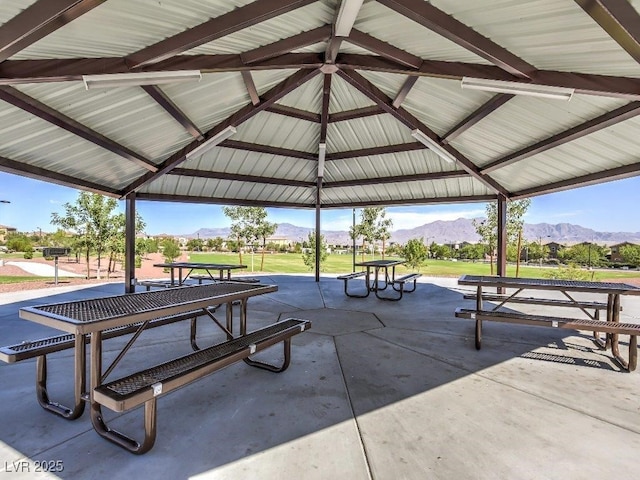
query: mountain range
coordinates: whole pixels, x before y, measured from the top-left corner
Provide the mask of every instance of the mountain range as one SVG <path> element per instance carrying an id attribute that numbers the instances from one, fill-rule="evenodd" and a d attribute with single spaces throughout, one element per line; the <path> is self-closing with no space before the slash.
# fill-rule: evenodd
<path id="1" fill-rule="evenodd" d="M 592 229 L 567 223 L 552 224 L 544 223 L 524 224 L 523 237 L 528 241 L 555 242 L 569 244 L 584 242 L 592 242 L 609 245 L 624 242 L 640 243 L 640 232 L 599 232 Z M 423 238 L 426 243 L 436 242 L 441 244 L 446 243 L 477 242 L 481 239 L 476 232 L 471 219 L 460 218 L 452 221 L 437 221 L 429 223 L 410 229 L 399 229 L 392 232 L 390 242 L 403 243 L 413 238 Z M 274 237 L 285 238 L 291 242 L 306 240 L 309 234 L 313 229 L 280 222 Z M 201 228 L 195 232 L 179 236 L 187 238 L 200 238 L 204 239 L 217 237 L 228 238 L 230 228 Z M 336 245 L 346 245 L 352 243 L 348 231 L 328 230 L 323 230 L 322 233 L 329 244 Z"/>

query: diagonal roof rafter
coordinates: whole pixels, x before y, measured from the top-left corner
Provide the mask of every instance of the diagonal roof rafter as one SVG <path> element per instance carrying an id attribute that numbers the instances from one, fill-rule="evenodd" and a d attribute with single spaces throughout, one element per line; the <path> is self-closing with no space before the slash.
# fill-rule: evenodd
<path id="1" fill-rule="evenodd" d="M 75 188 L 80 188 L 91 192 L 113 197 L 119 197 L 119 192 L 112 188 L 93 182 L 81 179 L 75 176 L 70 176 L 47 169 L 9 159 L 4 157 L 0 157 L 0 171 L 31 178 L 42 181 L 55 183 L 66 187 Z"/>
<path id="2" fill-rule="evenodd" d="M 487 60 L 514 76 L 522 78 L 530 78 L 536 70 L 536 68 L 486 37 L 477 32 L 424 0 L 378 0 L 378 2 L 446 38 Z"/>
<path id="3" fill-rule="evenodd" d="M 392 102 L 384 93 L 355 71 L 349 71 L 339 70 L 340 76 L 357 89 L 379 105 L 385 112 L 390 114 L 407 127 L 411 129 L 418 129 L 441 145 L 442 148 L 455 158 L 461 167 L 493 191 L 502 195 L 508 198 L 510 196 L 506 189 L 493 179 L 481 173 L 478 168 L 468 159 L 449 145 L 443 143 L 434 132 L 415 117 L 401 107 L 397 108 L 393 107 Z"/>
<path id="4" fill-rule="evenodd" d="M 547 138 L 541 141 L 492 162 L 484 166 L 480 171 L 484 173 L 488 173 L 513 164 L 517 162 L 578 139 L 590 134 L 620 123 L 636 116 L 640 114 L 640 102 L 632 102 L 617 109 L 606 113 L 586 122 Z"/>
<path id="5" fill-rule="evenodd" d="M 244 29 L 312 3 L 317 0 L 257 0 L 244 6 L 234 9 L 227 13 L 145 48 L 126 57 L 126 63 L 132 68 L 138 68 L 151 65 L 180 54 L 204 44 Z"/>
<path id="6" fill-rule="evenodd" d="M 628 1 L 610 0 L 575 0 L 577 4 L 599 24 L 607 33 L 610 37 L 614 40 L 632 57 L 640 64 L 640 16 L 633 6 Z"/>
<path id="7" fill-rule="evenodd" d="M 196 139 L 200 140 L 204 139 L 203 133 L 171 99 L 156 85 L 144 85 L 140 87 L 151 97 L 170 115 L 191 135 Z"/>
<path id="8" fill-rule="evenodd" d="M 0 86 L 0 99 L 35 116 L 122 157 L 133 162 L 151 172 L 155 172 L 159 169 L 152 161 L 125 147 L 78 122 L 56 110 L 21 92 L 13 87 L 5 86 Z"/>
<path id="9" fill-rule="evenodd" d="M 257 106 L 250 103 L 245 106 L 214 127 L 205 134 L 205 141 L 215 136 L 230 126 L 237 127 L 259 113 L 265 110 L 279 100 L 292 91 L 321 73 L 317 68 L 316 70 L 300 70 L 290 76 L 271 89 L 262 96 L 262 100 Z M 172 155 L 161 164 L 158 171 L 154 173 L 149 173 L 144 175 L 124 189 L 122 193 L 123 197 L 135 191 L 164 174 L 170 171 L 178 165 L 186 160 L 187 154 L 199 146 L 201 142 L 194 141 L 181 149 Z"/>
<path id="10" fill-rule="evenodd" d="M 40 0 L 25 9 L 19 14 L 0 27 L 0 62 L 4 61 L 19 52 L 58 29 L 105 2 L 107 0 Z"/>

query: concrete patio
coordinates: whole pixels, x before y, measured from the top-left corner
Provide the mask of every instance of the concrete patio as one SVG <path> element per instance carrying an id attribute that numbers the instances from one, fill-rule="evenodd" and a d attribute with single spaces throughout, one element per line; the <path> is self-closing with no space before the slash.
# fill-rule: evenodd
<path id="1" fill-rule="evenodd" d="M 262 282 L 278 284 L 279 292 L 249 299 L 249 325 L 258 326 L 291 316 L 313 320 L 313 329 L 293 338 L 292 367 L 278 375 L 237 364 L 162 398 L 158 403 L 158 438 L 151 452 L 137 457 L 102 439 L 93 431 L 87 411 L 78 421 L 68 422 L 43 411 L 35 400 L 34 361 L 0 365 L 1 403 L 0 478 L 37 478 L 34 462 L 59 461 L 64 468 L 49 477 L 81 479 L 182 478 L 242 479 L 247 478 L 343 479 L 534 478 L 622 478 L 637 469 L 640 446 L 640 373 L 621 373 L 607 352 L 596 350 L 589 333 L 491 323 L 485 326 L 482 351 L 475 351 L 472 322 L 453 317 L 454 308 L 466 304 L 455 279 L 421 277 L 416 293 L 408 294 L 399 302 L 346 298 L 341 281 L 326 276 L 317 284 L 311 276 L 275 275 L 262 277 Z M 0 295 L 0 344 L 4 345 L 55 333 L 48 329 L 17 318 L 19 307 L 123 293 L 122 284 L 107 284 L 80 289 L 65 287 Z M 187 323 L 146 331 L 124 360 L 137 369 L 190 351 Z M 52 399 L 71 402 L 71 351 L 50 356 L 49 367 Z M 142 410 L 119 414 L 104 410 L 114 427 L 136 435 L 142 428 Z M 622 322 L 640 323 L 640 298 L 623 298 Z M 201 344 L 221 338 L 212 322 L 201 321 Z M 119 339 L 106 342 L 107 358 L 125 341 Z M 282 352 L 276 347 L 262 355 L 273 358 Z"/>

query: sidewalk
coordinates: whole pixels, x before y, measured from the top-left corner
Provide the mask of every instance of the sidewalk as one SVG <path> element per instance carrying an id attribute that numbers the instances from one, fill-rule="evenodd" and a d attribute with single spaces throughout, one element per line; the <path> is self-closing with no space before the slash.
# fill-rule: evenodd
<path id="1" fill-rule="evenodd" d="M 30 274 L 45 277 L 55 277 L 55 270 L 54 266 L 46 264 L 33 262 L 9 261 L 4 264 L 15 266 Z M 58 277 L 86 277 L 84 275 L 68 271 L 58 268 Z"/>

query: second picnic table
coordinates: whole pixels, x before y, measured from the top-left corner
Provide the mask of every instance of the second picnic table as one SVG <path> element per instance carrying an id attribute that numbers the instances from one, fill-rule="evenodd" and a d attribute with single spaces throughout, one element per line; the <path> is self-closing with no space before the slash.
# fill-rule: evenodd
<path id="1" fill-rule="evenodd" d="M 231 280 L 231 270 L 246 269 L 247 265 L 237 264 L 211 263 L 187 262 L 172 262 L 170 263 L 162 263 L 154 264 L 154 267 L 166 268 L 170 269 L 171 286 L 178 286 L 183 285 L 185 281 L 189 278 L 194 270 L 204 270 L 211 280 Z M 216 271 L 218 272 L 217 278 L 211 273 Z M 175 273 L 177 269 L 177 283 Z M 185 270 L 188 272 L 183 276 Z"/>

